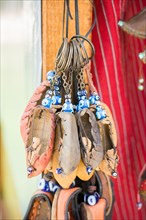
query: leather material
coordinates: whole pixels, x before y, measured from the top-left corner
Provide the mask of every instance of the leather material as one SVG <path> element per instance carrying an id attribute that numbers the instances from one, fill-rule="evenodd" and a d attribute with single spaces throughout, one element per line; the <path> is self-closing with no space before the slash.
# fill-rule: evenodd
<path id="1" fill-rule="evenodd" d="M 26 143 L 26 141 L 28 137 L 29 125 L 29 117 L 32 113 L 33 110 L 36 106 L 41 104 L 41 102 L 45 95 L 46 90 L 50 87 L 50 83 L 47 81 L 43 81 L 36 89 L 33 94 L 28 103 L 21 118 L 20 125 L 20 130 L 22 138 L 24 142 L 25 145 Z"/>
<path id="2" fill-rule="evenodd" d="M 101 138 L 103 146 L 104 154 L 104 158 L 96 169 L 96 170 L 100 170 L 104 172 L 108 175 L 112 175 L 112 172 L 115 171 L 116 173 L 119 160 L 119 157 L 117 151 L 117 135 L 115 126 L 112 115 L 110 110 L 106 104 L 102 102 L 100 102 L 100 106 L 105 110 L 106 114 L 107 117 L 101 120 L 97 121 L 98 126 L 99 126 Z M 91 106 L 92 110 L 95 111 L 95 106 Z"/>
<path id="3" fill-rule="evenodd" d="M 41 173 L 46 167 L 49 162 L 51 157 L 54 144 L 55 116 L 53 110 L 45 108 L 41 106 L 37 106 L 32 112 L 32 115 L 29 116 L 30 129 L 29 132 L 26 142 L 26 157 L 27 165 L 28 169 L 32 169 L 32 172 L 28 173 L 29 178 L 37 175 Z"/>
<path id="4" fill-rule="evenodd" d="M 73 114 L 64 112 L 66 113 L 61 112 L 58 116 L 56 128 L 55 133 L 55 144 L 50 167 L 53 168 L 49 171 L 52 171 L 55 178 L 58 183 L 64 188 L 69 188 L 72 183 L 76 177 L 77 173 L 77 167 L 80 161 L 80 148 L 78 138 L 76 123 L 75 119 Z M 60 167 L 63 168 L 64 172 L 65 173 L 59 174 L 56 173 L 56 169 Z"/>
<path id="5" fill-rule="evenodd" d="M 84 109 L 82 110 L 76 114 L 79 131 L 80 140 L 81 154 L 82 160 L 86 167 L 89 166 L 90 166 L 94 169 L 97 167 L 102 160 L 103 158 L 103 149 L 100 134 L 99 129 L 97 125 L 95 116 L 91 110 L 89 109 Z"/>
<path id="6" fill-rule="evenodd" d="M 49 171 L 53 172 L 54 177 L 56 180 L 61 186 L 62 187 L 66 189 L 69 188 L 72 183 L 76 177 L 77 171 L 77 167 L 71 174 L 67 175 L 58 174 L 57 175 L 56 170 L 59 166 L 59 162 L 58 160 L 59 154 L 58 149 L 55 148 L 53 154 L 51 162 L 51 170 Z"/>
<path id="7" fill-rule="evenodd" d="M 47 89 L 50 88 L 50 82 L 46 81 L 43 81 L 36 89 L 33 94 L 28 103 L 21 118 L 20 127 L 21 135 L 25 145 L 26 153 L 26 160 L 28 171 L 28 177 L 32 177 L 37 175 L 41 173 L 45 168 L 49 162 L 51 156 L 54 143 L 54 139 L 55 119 L 55 109 L 47 109 L 40 105 L 42 101 L 42 100 L 45 96 Z"/>
<path id="8" fill-rule="evenodd" d="M 79 181 L 78 179 L 77 185 L 79 185 L 82 189 L 84 193 L 90 192 L 91 190 L 95 191 L 93 190 L 97 191 L 100 196 L 100 198 L 96 205 L 94 206 L 90 206 L 82 202 L 83 203 L 78 203 L 80 216 L 81 216 L 81 219 L 89 220 L 92 219 L 110 219 L 112 218 L 112 214 L 114 201 L 114 197 L 112 183 L 109 177 L 110 176 L 105 175 L 102 171 L 95 171 L 95 173 L 92 177 L 88 182 L 84 181 Z M 100 206 L 100 202 L 102 201 L 106 201 L 102 203 L 104 203 L 101 208 L 97 213 L 96 211 Z M 93 188 L 96 187 L 95 189 Z"/>
<path id="9" fill-rule="evenodd" d="M 29 203 L 27 211 L 23 219 L 26 220 L 37 220 L 35 219 L 42 220 L 50 220 L 51 218 L 51 205 L 53 198 L 53 197 L 51 193 L 41 192 L 43 191 L 38 191 L 36 192 L 35 192 Z"/>
<path id="10" fill-rule="evenodd" d="M 66 189 L 61 189 L 57 190 L 57 191 L 54 198 L 52 206 L 52 211 L 51 220 L 59 220 L 63 219 L 66 220 L 71 220 L 71 214 L 69 214 L 69 205 L 71 201 L 74 197 L 74 196 L 80 192 L 81 192 L 81 189 L 78 187 L 74 187 L 76 188 Z"/>
<path id="11" fill-rule="evenodd" d="M 60 166 L 63 170 L 63 174 L 66 175 L 67 175 L 74 171 L 77 167 L 80 161 L 80 147 L 78 137 L 78 132 L 75 117 L 72 113 L 62 112 L 61 111 L 58 115 L 57 122 L 58 126 L 60 126 L 61 137 L 60 138 L 60 146 L 58 146 L 59 150 L 59 162 Z"/>
<path id="12" fill-rule="evenodd" d="M 95 173 L 96 177 L 99 178 L 100 178 L 102 188 L 102 192 L 100 196 L 103 198 L 105 198 L 107 202 L 106 207 L 106 216 L 108 216 L 112 210 L 113 205 L 114 201 L 113 189 L 112 188 L 110 178 L 104 173 L 100 171 L 99 171 Z"/>
<path id="13" fill-rule="evenodd" d="M 81 203 L 80 207 L 81 219 L 82 220 L 105 220 L 105 216 L 106 204 L 106 200 L 103 198 L 101 198 L 96 205 L 92 206 L 90 206 L 84 203 Z"/>
<path id="14" fill-rule="evenodd" d="M 121 29 L 128 33 L 129 34 L 142 39 L 146 39 L 146 24 L 145 26 L 146 20 L 146 6 L 141 12 L 137 14 L 133 17 L 131 18 L 127 21 L 123 22 L 123 26 L 122 24 Z"/>
<path id="15" fill-rule="evenodd" d="M 94 174 L 94 170 L 92 170 L 92 171 L 89 175 L 86 171 L 86 167 L 82 161 L 83 160 L 81 160 L 78 166 L 77 171 L 77 175 L 80 179 L 84 181 L 88 181 L 93 175 Z"/>

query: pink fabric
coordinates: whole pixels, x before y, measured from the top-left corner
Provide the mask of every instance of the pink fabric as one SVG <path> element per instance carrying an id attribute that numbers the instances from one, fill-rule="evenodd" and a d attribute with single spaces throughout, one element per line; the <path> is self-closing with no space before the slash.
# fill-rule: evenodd
<path id="1" fill-rule="evenodd" d="M 115 199 L 116 199 L 114 208 L 113 219 L 124 220 L 130 219 L 135 220 L 145 219 L 146 215 L 145 207 L 138 211 L 136 204 L 138 185 L 138 176 L 146 160 L 146 82 L 144 92 L 137 89 L 138 82 L 139 64 L 138 54 L 144 50 L 145 40 L 141 40 L 123 32 L 118 26 L 118 20 L 126 20 L 138 13 L 146 6 L 146 0 L 95 0 L 97 16 L 97 21 L 96 26 L 93 31 L 93 36 L 92 40 L 96 50 L 95 59 L 95 63 L 93 63 L 92 69 L 94 81 L 101 97 L 102 101 L 109 105 L 113 115 L 118 133 L 118 149 L 120 157 L 120 163 L 118 169 L 118 176 L 117 181 L 113 179 L 115 191 Z M 143 65 L 144 76 L 146 81 L 146 65 Z"/>

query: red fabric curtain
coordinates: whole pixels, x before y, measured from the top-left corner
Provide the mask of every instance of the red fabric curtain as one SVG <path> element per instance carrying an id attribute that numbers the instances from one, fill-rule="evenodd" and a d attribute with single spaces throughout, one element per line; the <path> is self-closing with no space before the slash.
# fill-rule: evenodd
<path id="1" fill-rule="evenodd" d="M 94 81 L 98 89 L 100 95 L 103 102 L 107 103 L 112 111 L 116 126 L 118 135 L 118 149 L 120 157 L 120 162 L 118 168 L 118 178 L 114 180 L 115 200 L 113 219 L 122 219 L 126 220 L 129 219 L 134 220 L 145 219 L 146 215 L 146 211 L 144 205 L 140 211 L 136 208 L 138 185 L 138 176 L 146 160 L 146 83 L 144 83 L 145 88 L 142 92 L 137 89 L 138 84 L 139 62 L 138 54 L 144 50 L 145 40 L 141 40 L 123 32 L 118 26 L 118 21 L 123 20 L 125 21 L 141 11 L 146 5 L 146 0 L 95 0 L 96 11 L 97 13 L 96 26 L 93 31 L 93 42 L 96 50 L 95 59 L 95 63 L 93 63 L 92 70 L 94 77 Z M 146 81 L 146 65 L 143 65 L 143 69 L 145 81 Z"/>

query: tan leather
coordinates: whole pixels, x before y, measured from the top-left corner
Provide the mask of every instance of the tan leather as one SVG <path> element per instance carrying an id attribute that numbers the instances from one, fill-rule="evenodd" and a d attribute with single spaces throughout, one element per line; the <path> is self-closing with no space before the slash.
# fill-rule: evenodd
<path id="1" fill-rule="evenodd" d="M 51 203 L 53 201 L 53 197 L 54 197 L 52 193 L 46 192 L 39 190 L 36 191 L 36 193 L 35 191 L 33 195 L 41 194 L 46 195 L 48 195 L 46 196 L 50 199 Z"/>
<path id="2" fill-rule="evenodd" d="M 74 114 L 66 112 L 60 112 L 57 116 L 57 124 L 58 130 L 60 127 L 60 136 L 58 148 L 59 150 L 59 158 L 58 158 L 60 166 L 63 170 L 63 174 L 66 175 L 67 175 L 74 171 L 77 167 L 80 161 L 80 147 L 79 143 L 77 126 L 76 121 Z"/>
<path id="3" fill-rule="evenodd" d="M 59 153 L 57 149 L 55 147 L 53 154 L 51 163 L 52 163 L 51 167 L 52 166 L 51 172 L 52 170 L 54 177 L 59 184 L 64 188 L 66 189 L 69 188 L 72 183 L 76 177 L 77 171 L 77 167 L 71 174 L 67 175 L 58 174 L 57 175 L 56 170 L 59 166 L 59 160 L 58 162 Z"/>
<path id="4" fill-rule="evenodd" d="M 107 117 L 104 119 L 98 121 L 99 128 L 100 127 L 103 125 L 108 125 L 110 131 L 111 139 L 113 143 L 113 144 L 116 148 L 117 144 L 117 134 L 114 121 L 112 115 L 112 114 L 109 108 L 105 103 L 101 102 L 100 101 L 100 106 L 105 110 Z M 103 137 L 102 138 L 103 140 Z"/>
<path id="5" fill-rule="evenodd" d="M 84 203 L 81 203 L 80 207 L 81 219 L 82 220 L 105 220 L 105 214 L 106 204 L 106 200 L 103 198 L 101 198 L 96 205 L 92 206 L 90 206 Z"/>
<path id="6" fill-rule="evenodd" d="M 20 125 L 20 130 L 22 138 L 24 142 L 25 145 L 26 143 L 26 141 L 28 137 L 29 123 L 29 117 L 32 113 L 33 109 L 38 105 L 40 105 L 42 100 L 45 95 L 46 90 L 50 87 L 50 82 L 47 81 L 43 81 L 36 89 L 33 94 L 28 103 L 28 105 L 27 105 L 21 118 Z"/>
<path id="7" fill-rule="evenodd" d="M 24 220 L 37 220 L 35 219 L 42 220 L 50 220 L 51 218 L 51 203 L 53 199 L 53 195 L 51 193 L 43 192 L 38 190 L 38 191 L 35 192 L 29 204 L 28 209 L 25 215 Z"/>
<path id="8" fill-rule="evenodd" d="M 102 186 L 102 192 L 101 197 L 106 199 L 107 203 L 106 210 L 106 214 L 107 216 L 110 212 L 113 204 L 113 194 L 112 190 L 109 176 L 108 176 L 104 173 L 102 171 L 98 171 L 98 173 L 97 173 L 99 176 L 101 180 Z"/>
<path id="9" fill-rule="evenodd" d="M 109 108 L 105 103 L 101 102 L 100 101 L 100 106 L 105 110 L 107 117 L 101 120 L 98 120 L 97 122 L 100 129 L 100 133 L 104 151 L 104 158 L 96 169 L 97 170 L 101 170 L 107 174 L 112 176 L 112 172 L 117 170 L 117 167 L 119 159 L 117 152 L 117 135 L 115 126 L 113 118 L 111 112 Z M 92 106 L 93 110 L 95 107 L 96 106 Z"/>
<path id="10" fill-rule="evenodd" d="M 82 190 L 78 187 L 74 187 L 76 188 L 66 189 L 61 189 L 56 192 L 57 193 L 54 198 L 52 206 L 52 211 L 51 220 L 59 220 L 70 219 L 70 217 L 68 215 L 68 209 L 70 200 L 74 197 L 75 194 L 80 192 Z"/>
<path id="11" fill-rule="evenodd" d="M 72 183 L 76 177 L 77 169 L 77 168 L 70 173 L 71 174 L 66 175 L 62 174 L 58 174 L 56 173 L 56 169 L 60 167 L 59 159 L 60 153 L 59 155 L 59 150 L 61 138 L 60 129 L 60 123 L 57 123 L 55 131 L 55 142 L 52 158 L 50 163 L 48 164 L 47 169 L 52 172 L 53 172 L 54 177 L 56 180 L 62 187 L 66 189 L 69 188 Z M 64 160 L 68 160 L 68 158 L 64 158 L 66 159 Z M 65 155 L 63 156 L 65 157 Z"/>
<path id="12" fill-rule="evenodd" d="M 71 135 L 73 134 L 76 135 L 76 131 L 73 130 L 72 133 L 70 129 L 70 132 L 67 126 L 64 126 L 64 128 L 69 136 L 65 136 L 65 131 L 63 131 L 64 136 L 63 134 L 64 139 L 63 140 L 60 128 L 61 124 L 59 121 L 56 126 L 55 133 L 55 144 L 51 162 L 51 167 L 50 165 L 48 166 L 52 169 L 49 171 L 53 172 L 54 177 L 59 184 L 64 188 L 69 188 L 72 183 L 76 177 L 77 169 L 77 167 L 75 168 L 79 162 L 78 163 L 78 158 L 80 158 L 80 149 L 79 143 L 77 137 L 78 139 L 78 134 L 77 136 L 72 136 L 74 137 L 74 141 L 71 141 L 72 139 Z M 56 171 L 57 168 L 61 167 L 62 164 L 64 169 L 65 166 L 65 172 L 66 170 L 68 174 L 68 170 L 71 171 L 70 174 L 65 175 L 63 174 L 57 174 Z M 60 155 L 60 148 L 62 142 L 63 148 L 61 153 L 64 155 Z M 72 148 L 73 148 L 73 145 L 77 151 L 77 153 L 74 152 Z M 64 119 L 68 119 L 65 117 L 69 114 L 63 114 L 61 117 L 64 115 Z M 74 124 L 70 124 L 69 122 L 69 126 L 71 126 Z M 65 161 L 59 161 L 63 159 Z M 67 138 L 70 136 L 70 139 Z M 79 155 L 75 155 L 78 153 Z M 70 113 L 72 117 L 72 115 L 70 112 L 69 115 Z M 67 152 L 66 151 L 67 148 Z"/>
<path id="13" fill-rule="evenodd" d="M 32 115 L 29 116 L 29 121 L 30 125 L 29 132 L 26 142 L 26 157 L 27 167 L 32 167 L 33 171 L 29 174 L 28 175 L 29 178 L 37 175 L 41 173 L 46 167 L 49 162 L 51 157 L 54 144 L 55 124 L 55 115 L 53 111 L 53 110 L 45 108 L 41 106 L 38 106 L 32 111 Z"/>
<path id="14" fill-rule="evenodd" d="M 58 189 L 55 194 L 54 197 L 52 205 L 51 216 L 51 220 L 57 220 L 57 215 L 58 201 L 59 196 L 61 189 Z"/>
<path id="15" fill-rule="evenodd" d="M 131 18 L 127 21 L 123 22 L 123 23 L 122 27 L 120 24 L 121 29 L 128 33 L 129 34 L 142 39 L 146 39 L 146 6 L 142 11 Z"/>
<path id="16" fill-rule="evenodd" d="M 82 160 L 86 167 L 89 166 L 90 166 L 94 169 L 96 168 L 103 159 L 103 148 L 101 140 L 99 128 L 98 128 L 95 116 L 93 112 L 89 109 L 84 109 L 82 110 L 76 114 L 79 132 L 80 140 L 81 154 Z"/>
<path id="17" fill-rule="evenodd" d="M 92 171 L 89 175 L 86 171 L 86 167 L 82 161 L 81 159 L 77 169 L 77 175 L 80 179 L 84 181 L 88 181 L 93 175 L 94 174 L 94 170 L 92 170 Z"/>

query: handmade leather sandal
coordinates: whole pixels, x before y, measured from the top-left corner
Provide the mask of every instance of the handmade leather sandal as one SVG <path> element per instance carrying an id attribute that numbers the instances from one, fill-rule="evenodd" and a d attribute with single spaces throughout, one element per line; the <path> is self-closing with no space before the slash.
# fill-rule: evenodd
<path id="1" fill-rule="evenodd" d="M 57 114 L 57 123 L 55 133 L 55 144 L 51 162 L 52 171 L 55 178 L 60 185 L 64 188 L 69 188 L 72 183 L 76 177 L 77 169 L 78 165 L 80 161 L 80 147 L 78 138 L 77 127 L 75 117 L 72 113 L 62 112 L 61 112 Z"/>
<path id="2" fill-rule="evenodd" d="M 109 177 L 105 175 L 102 171 L 97 172 L 96 170 L 95 173 L 89 181 L 82 181 L 76 180 L 76 185 L 77 185 L 82 188 L 82 192 L 85 193 L 90 193 L 89 196 L 92 190 L 92 194 L 94 191 L 98 192 L 99 197 L 100 195 L 99 199 L 95 205 L 90 205 L 86 202 L 81 200 L 81 193 L 76 196 L 78 197 L 75 197 L 75 204 L 76 210 L 78 214 L 77 215 L 81 217 L 77 219 L 89 220 L 92 219 L 94 220 L 99 219 L 111 219 L 113 208 L 114 200 L 113 187 Z M 91 200 L 91 202 L 92 204 L 93 200 Z M 95 190 L 94 188 L 95 186 Z"/>
<path id="3" fill-rule="evenodd" d="M 52 153 L 54 144 L 55 124 L 55 115 L 53 110 L 52 109 L 48 109 L 41 106 L 37 106 L 37 107 L 33 109 L 32 113 L 33 114 L 29 116 L 29 124 L 30 122 L 29 129 L 29 133 L 27 138 L 25 148 L 26 146 L 26 157 L 28 176 L 29 178 L 37 175 L 44 171 L 44 170 L 48 164 L 51 158 Z"/>
<path id="4" fill-rule="evenodd" d="M 76 114 L 77 121 L 79 132 L 80 144 L 81 150 L 81 154 L 82 160 L 86 167 L 87 171 L 87 173 L 89 173 L 99 165 L 103 158 L 103 149 L 100 134 L 99 129 L 97 125 L 95 116 L 91 110 L 89 109 L 83 109 Z"/>
<path id="5" fill-rule="evenodd" d="M 51 220 L 59 220 L 63 219 L 67 220 L 71 220 L 75 219 L 74 216 L 72 206 L 71 208 L 72 204 L 71 205 L 73 198 L 81 192 L 81 188 L 77 187 L 74 188 L 68 189 L 58 189 L 56 193 L 55 194 L 53 201 L 52 206 Z"/>
<path id="6" fill-rule="evenodd" d="M 88 181 L 83 181 L 78 178 L 76 178 L 75 182 L 75 186 L 79 186 L 82 190 L 79 194 L 75 195 L 74 199 L 73 200 L 73 207 L 76 211 L 76 218 L 74 218 L 79 220 L 84 219 L 88 220 L 93 219 L 105 219 L 103 220 L 111 219 L 112 215 L 114 200 L 113 187 L 110 178 L 101 171 L 97 172 L 96 170 L 94 174 L 90 180 Z M 95 197 L 97 193 L 98 196 L 97 201 Z"/>
<path id="7" fill-rule="evenodd" d="M 97 120 L 97 123 L 100 129 L 100 133 L 103 146 L 104 154 L 104 158 L 96 169 L 97 170 L 101 170 L 107 174 L 107 175 L 111 175 L 116 178 L 117 176 L 117 167 L 119 160 L 119 158 L 117 152 L 117 135 L 115 126 L 112 115 L 110 110 L 106 104 L 102 102 L 100 102 L 100 108 L 101 106 L 106 115 L 107 116 L 100 120 Z M 94 112 L 95 112 L 96 106 L 93 105 L 89 108 Z"/>
<path id="8" fill-rule="evenodd" d="M 28 103 L 28 105 L 27 105 L 21 118 L 20 125 L 20 130 L 22 138 L 24 142 L 25 145 L 27 140 L 28 136 L 28 133 L 30 124 L 30 120 L 32 113 L 32 112 L 36 106 L 40 105 L 44 97 L 46 92 L 50 87 L 50 82 L 48 81 L 43 81 L 36 89 L 33 94 Z"/>
<path id="9" fill-rule="evenodd" d="M 107 105 L 101 102 L 100 101 L 100 105 L 102 108 L 106 113 L 106 118 L 97 121 L 98 125 L 100 129 L 100 133 L 102 141 L 104 152 L 104 158 L 99 165 L 100 166 L 96 169 L 98 170 L 100 169 L 108 175 L 112 175 L 113 177 L 117 177 L 117 167 L 119 159 L 117 152 L 117 135 L 115 126 L 112 115 Z"/>
<path id="10" fill-rule="evenodd" d="M 37 191 L 32 197 L 29 203 L 28 208 L 24 217 L 23 220 L 37 220 L 35 219 L 42 220 L 50 220 L 51 218 L 51 208 L 52 204 L 53 196 L 52 194 L 47 192 Z"/>
<path id="11" fill-rule="evenodd" d="M 90 206 L 84 203 L 81 203 L 80 208 L 80 214 L 81 220 L 105 220 L 105 216 L 106 204 L 106 200 L 103 198 L 101 198 L 95 206 Z"/>
<path id="12" fill-rule="evenodd" d="M 108 216 L 112 215 L 112 211 L 114 202 L 114 198 L 113 189 L 112 183 L 109 177 L 110 176 L 107 176 L 104 172 L 100 171 L 97 172 L 96 170 L 95 175 L 98 180 L 100 178 L 102 189 L 101 198 L 107 199 L 106 200 L 107 204 L 106 205 L 106 216 Z"/>
<path id="13" fill-rule="evenodd" d="M 64 112 L 59 112 L 57 116 L 57 125 L 59 129 L 60 127 L 60 136 L 58 148 L 59 152 L 59 158 L 58 158 L 61 171 L 62 174 L 67 175 L 74 171 L 77 167 L 80 161 L 80 148 L 79 144 L 77 127 L 75 117 L 72 113 Z"/>

